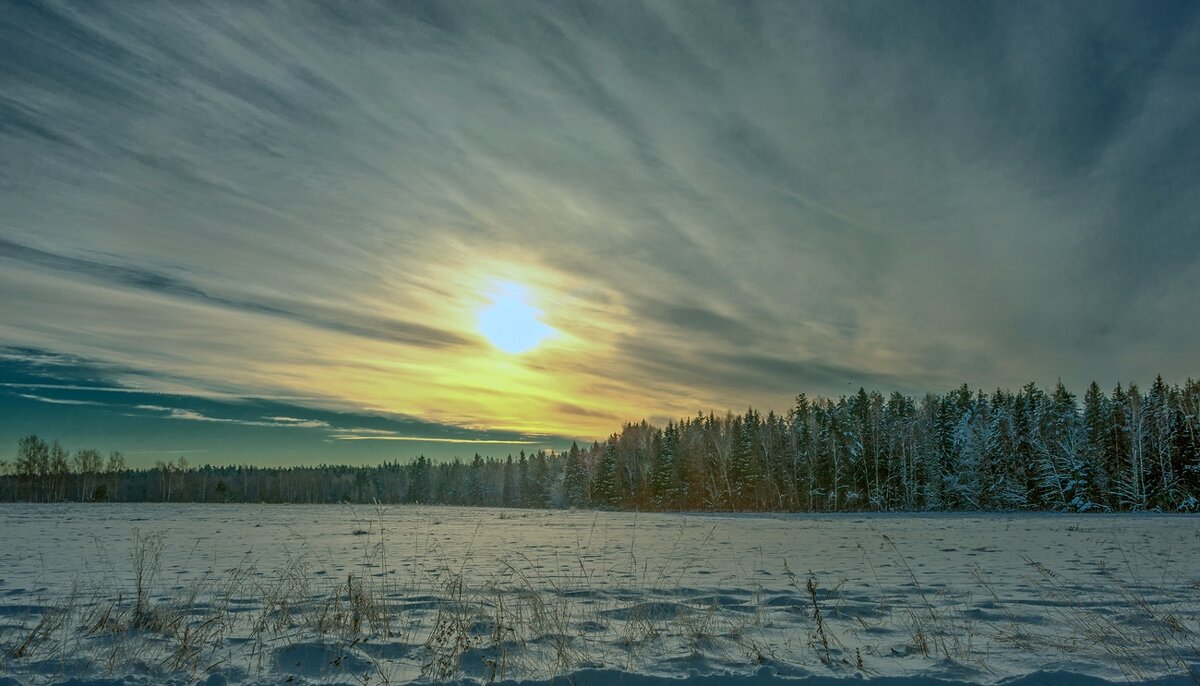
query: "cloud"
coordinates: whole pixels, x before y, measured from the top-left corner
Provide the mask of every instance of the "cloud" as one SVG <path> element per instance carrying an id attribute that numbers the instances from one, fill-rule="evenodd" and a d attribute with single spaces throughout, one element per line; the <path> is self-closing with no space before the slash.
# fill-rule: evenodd
<path id="1" fill-rule="evenodd" d="M 103 394 L 108 393 L 150 395 L 174 395 L 176 392 L 149 388 L 100 386 L 69 384 L 0 382 L 0 387 L 55 390 L 60 391 L 80 391 Z M 208 398 L 221 398 L 232 401 L 238 401 L 249 397 L 260 400 L 287 400 L 291 401 L 310 400 L 315 398 L 304 396 L 269 395 L 258 395 L 250 396 L 210 392 L 198 392 L 193 395 Z"/>
<path id="2" fill-rule="evenodd" d="M 616 422 L 622 418 L 609 412 L 589 409 L 572 403 L 560 402 L 555 405 L 554 409 L 565 414 L 586 417 L 591 417 L 609 420 Z"/>
<path id="3" fill-rule="evenodd" d="M 65 399 L 53 398 L 30 394 L 16 394 L 20 397 L 40 402 L 52 404 L 75 405 L 89 405 L 100 406 L 104 403 L 83 400 Z"/>
<path id="4" fill-rule="evenodd" d="M 631 345 L 628 352 L 636 373 L 652 377 L 676 379 L 688 386 L 715 389 L 712 396 L 728 398 L 733 402 L 754 402 L 754 395 L 745 389 L 774 392 L 784 397 L 813 388 L 825 389 L 824 394 L 835 396 L 855 391 L 860 387 L 908 391 L 907 382 L 890 374 L 825 363 L 818 360 L 791 359 L 770 355 L 697 350 L 691 351 L 678 350 L 660 351 L 656 347 Z"/>
<path id="5" fill-rule="evenodd" d="M 426 347 L 468 346 L 474 343 L 461 336 L 429 326 L 377 317 L 354 316 L 335 308 L 278 299 L 272 302 L 257 302 L 208 293 L 180 279 L 142 268 L 122 266 L 50 253 L 0 239 L 0 257 L 117 285 L 146 290 L 173 297 L 192 299 L 219 306 L 260 314 L 291 319 L 307 325 L 389 342 Z"/>
<path id="6" fill-rule="evenodd" d="M 534 445 L 539 443 L 538 441 L 526 440 L 509 440 L 454 438 L 435 438 L 416 436 L 384 435 L 372 434 L 360 435 L 351 431 L 347 433 L 332 434 L 330 438 L 341 441 L 392 441 L 461 444 L 494 445 Z"/>
<path id="7" fill-rule="evenodd" d="M 3 204 L 0 343 L 102 360 L 117 379 L 215 397 L 278 396 L 335 411 L 383 407 L 436 424 L 602 435 L 613 417 L 669 416 L 701 407 L 783 407 L 796 392 L 835 394 L 859 385 L 934 391 L 966 381 L 983 386 L 1141 378 L 1192 374 L 1198 318 L 1186 317 L 1200 273 L 1200 172 L 1192 154 L 1200 113 L 1200 9 L 1190 3 L 1064 5 L 831 3 L 589 3 L 507 7 L 452 2 L 406 7 L 372 4 L 174 9 L 48 2 L 15 7 L 0 32 L 0 200 Z M 469 324 L 482 278 L 534 281 L 546 298 L 547 321 L 565 334 L 561 347 L 508 364 L 494 363 Z"/>
<path id="8" fill-rule="evenodd" d="M 151 405 L 138 405 L 135 409 L 160 412 L 165 412 L 168 418 L 203 422 L 226 423 L 244 426 L 301 429 L 331 429 L 330 423 L 321 420 L 290 418 L 292 417 L 264 417 L 261 421 L 224 417 L 210 416 L 195 410 L 183 408 L 173 408 Z"/>
<path id="9" fill-rule="evenodd" d="M 732 346 L 743 346 L 756 340 L 760 335 L 745 322 L 703 306 L 668 302 L 644 297 L 634 304 L 634 312 L 640 319 L 673 329 L 686 336 L 699 336 L 725 342 Z"/>
<path id="10" fill-rule="evenodd" d="M 566 447 L 571 439 L 557 436 L 480 429 L 432 422 L 396 414 L 333 411 L 280 399 L 179 394 L 113 386 L 85 357 L 67 357 L 30 349 L 15 351 L 0 348 L 0 389 L 13 389 L 0 394 L 0 414 L 11 420 L 0 425 L 0 444 L 11 443 L 31 432 L 58 438 L 73 446 L 110 446 L 131 455 L 203 452 L 215 463 L 281 464 L 304 459 L 313 463 L 345 461 L 361 462 L 412 457 L 419 453 L 442 460 L 459 454 L 462 445 Z M 53 373 L 69 379 L 94 379 L 88 383 L 38 383 Z M 43 389 L 37 393 L 21 392 L 30 387 Z M 22 377 L 23 384 L 2 380 Z"/>
<path id="11" fill-rule="evenodd" d="M 319 420 L 279 416 L 275 416 L 263 418 L 274 423 L 301 428 L 328 428 L 330 423 Z"/>

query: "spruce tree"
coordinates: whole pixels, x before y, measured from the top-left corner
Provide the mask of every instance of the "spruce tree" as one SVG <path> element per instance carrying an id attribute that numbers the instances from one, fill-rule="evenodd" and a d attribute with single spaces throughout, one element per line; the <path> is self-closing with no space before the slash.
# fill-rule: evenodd
<path id="1" fill-rule="evenodd" d="M 588 503 L 587 492 L 588 492 L 587 473 L 577 443 L 573 441 L 570 449 L 567 454 L 566 462 L 564 468 L 564 504 L 568 507 L 586 507 Z"/>
<path id="2" fill-rule="evenodd" d="M 405 500 L 410 503 L 429 503 L 430 493 L 430 461 L 422 455 L 411 465 L 410 472 L 409 487 Z"/>
<path id="3" fill-rule="evenodd" d="M 1089 472 L 1092 476 L 1087 487 L 1087 499 L 1097 507 L 1107 508 L 1106 494 L 1111 486 L 1106 466 L 1111 462 L 1107 454 L 1108 447 L 1106 422 L 1110 416 L 1107 398 L 1094 380 L 1089 386 L 1084 396 L 1083 425 L 1085 447 L 1083 456 Z"/>
<path id="4" fill-rule="evenodd" d="M 592 504 L 601 507 L 614 507 L 618 505 L 618 496 L 616 487 L 617 471 L 617 440 L 614 434 L 603 446 L 601 459 L 597 465 L 592 487 Z"/>
<path id="5" fill-rule="evenodd" d="M 673 423 L 669 422 L 667 427 L 660 435 L 656 436 L 656 448 L 651 473 L 651 488 L 654 508 L 660 510 L 667 510 L 676 508 L 678 504 L 679 480 L 679 471 L 676 463 L 677 443 L 677 432 Z"/>

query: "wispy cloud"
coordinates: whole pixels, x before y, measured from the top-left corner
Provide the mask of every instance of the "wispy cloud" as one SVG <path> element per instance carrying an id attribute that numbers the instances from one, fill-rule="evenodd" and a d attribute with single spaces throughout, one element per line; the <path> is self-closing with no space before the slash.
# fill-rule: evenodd
<path id="1" fill-rule="evenodd" d="M 90 393 L 107 393 L 149 395 L 177 395 L 178 391 L 163 390 L 154 388 L 124 387 L 99 385 L 95 386 L 91 385 L 40 383 L 0 382 L 0 387 L 30 389 L 38 389 L 62 391 L 82 391 Z M 236 401 L 250 398 L 262 400 L 297 401 L 318 399 L 313 396 L 279 395 L 249 395 L 198 390 L 192 391 L 188 393 L 196 397 L 228 399 Z"/>
<path id="2" fill-rule="evenodd" d="M 519 440 L 478 439 L 464 438 L 435 438 L 416 436 L 383 435 L 373 434 L 360 435 L 353 433 L 339 433 L 330 435 L 332 439 L 342 441 L 391 441 L 460 444 L 493 445 L 533 445 L 544 444 L 545 441 Z"/>
<path id="3" fill-rule="evenodd" d="M 170 419 L 229 424 L 244 426 L 295 429 L 313 429 L 330 430 L 326 437 L 339 441 L 391 441 L 456 444 L 501 445 L 542 445 L 546 443 L 545 436 L 536 440 L 524 439 L 501 439 L 470 437 L 452 437 L 421 435 L 402 435 L 393 430 L 374 429 L 357 427 L 336 427 L 325 421 L 281 416 L 264 417 L 260 421 L 207 415 L 192 409 L 151 405 L 137 405 L 136 409 L 162 413 Z"/>
<path id="4" fill-rule="evenodd" d="M 270 301 L 251 301 L 207 292 L 181 279 L 140 267 L 118 265 L 56 254 L 0 239 L 0 257 L 106 283 L 144 290 L 170 297 L 195 300 L 221 307 L 245 311 L 250 313 L 290 319 L 312 326 L 362 337 L 375 338 L 392 343 L 429 347 L 474 345 L 473 341 L 456 334 L 421 324 L 368 316 L 354 315 L 338 308 L 277 298 Z"/>
<path id="5" fill-rule="evenodd" d="M 102 406 L 103 403 L 92 401 L 69 399 L 52 398 L 30 394 L 17 394 L 19 397 L 51 404 L 76 405 L 83 405 Z"/>
<path id="6" fill-rule="evenodd" d="M 156 405 L 139 404 L 134 409 L 165 414 L 166 418 L 192 421 L 233 424 L 245 426 L 299 429 L 327 429 L 332 428 L 329 422 L 313 419 L 305 419 L 279 416 L 275 417 L 268 416 L 257 420 L 240 418 L 214 416 L 208 415 L 194 409 Z"/>
<path id="7" fill-rule="evenodd" d="M 292 417 L 275 416 L 263 418 L 277 425 L 282 425 L 300 428 L 329 428 L 330 424 L 326 421 L 311 419 L 305 419 Z"/>

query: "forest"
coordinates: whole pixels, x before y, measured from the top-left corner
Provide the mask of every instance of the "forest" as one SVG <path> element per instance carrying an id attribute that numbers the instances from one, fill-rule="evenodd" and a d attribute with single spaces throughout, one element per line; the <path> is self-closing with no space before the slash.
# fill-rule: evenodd
<path id="1" fill-rule="evenodd" d="M 424 457 L 369 466 L 190 466 L 185 460 L 157 462 L 153 468 L 128 469 L 121 453 L 82 449 L 72 454 L 62 444 L 31 435 L 21 439 L 12 460 L 0 461 L 0 501 L 88 501 L 325 503 L 348 502 L 416 503 L 538 508 L 594 508 L 651 511 L 964 511 L 987 510 L 1092 511 L 1200 511 L 1200 381 L 1170 386 L 1159 376 L 1145 392 L 1133 384 L 1104 393 L 1094 381 L 1080 399 L 1060 382 L 1049 392 L 1031 383 L 1018 390 L 974 391 L 965 385 L 951 392 L 917 397 L 860 390 L 837 399 L 798 397 L 785 413 L 700 414 L 658 427 L 644 422 L 627 424 L 605 440 L 567 450 L 434 462 Z"/>

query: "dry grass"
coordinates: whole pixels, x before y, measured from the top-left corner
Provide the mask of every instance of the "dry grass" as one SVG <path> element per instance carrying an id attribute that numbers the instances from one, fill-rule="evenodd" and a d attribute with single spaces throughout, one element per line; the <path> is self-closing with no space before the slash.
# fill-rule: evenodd
<path id="1" fill-rule="evenodd" d="M 1162 672 L 1186 675 L 1200 686 L 1200 604 L 1195 604 L 1200 598 L 1196 581 L 1166 567 L 1154 566 L 1157 584 L 1139 568 L 1141 564 L 1154 564 L 1151 559 L 1126 550 L 1114 541 L 1120 550 L 1123 560 L 1121 567 L 1099 569 L 1097 574 L 1106 584 L 1105 602 L 1096 601 L 1094 594 L 1082 589 L 1044 564 L 1027 559 L 1027 563 L 1034 573 L 1033 580 L 1044 598 L 1058 601 L 1054 608 L 1057 617 L 1056 630 L 1046 632 L 1039 637 L 1046 645 L 1064 653 L 1076 653 L 1082 650 L 1102 650 L 1130 681 L 1144 681 Z M 1165 611 L 1146 594 L 1147 589 L 1153 590 L 1155 597 L 1169 596 L 1172 588 L 1189 596 L 1185 599 L 1193 604 L 1187 614 Z"/>

